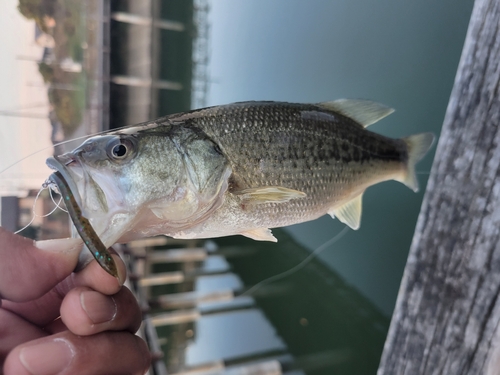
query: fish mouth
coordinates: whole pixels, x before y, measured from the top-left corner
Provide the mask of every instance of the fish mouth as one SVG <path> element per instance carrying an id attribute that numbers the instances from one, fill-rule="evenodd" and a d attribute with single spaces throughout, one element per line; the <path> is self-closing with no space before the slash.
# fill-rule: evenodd
<path id="1" fill-rule="evenodd" d="M 118 273 L 116 265 L 110 253 L 105 246 L 87 218 L 82 213 L 81 197 L 74 178 L 75 173 L 67 167 L 75 161 L 82 171 L 83 170 L 78 160 L 71 156 L 66 154 L 48 158 L 46 164 L 52 169 L 57 170 L 47 179 L 47 184 L 52 187 L 56 184 L 58 191 L 64 198 L 67 210 L 77 232 L 85 243 L 85 245 L 101 267 L 112 276 L 118 278 Z"/>
<path id="2" fill-rule="evenodd" d="M 82 207 L 82 201 L 75 177 L 77 177 L 80 181 L 83 177 L 83 169 L 80 163 L 76 158 L 68 154 L 58 155 L 59 156 L 50 157 L 45 161 L 48 167 L 60 173 L 66 182 L 78 205 L 78 206 Z M 78 176 L 74 171 L 75 167 L 71 169 L 67 167 L 72 164 L 79 167 L 76 168 L 82 170 L 82 175 Z M 57 185 L 52 178 L 52 174 L 48 179 L 49 184 L 54 183 Z"/>
<path id="3" fill-rule="evenodd" d="M 60 194 L 65 188 L 70 192 L 80 212 L 76 220 L 72 217 L 73 224 L 79 223 L 81 216 L 89 220 L 89 224 L 94 228 L 96 234 L 106 246 L 110 246 L 114 244 L 122 234 L 120 224 L 125 226 L 124 221 L 127 215 L 132 217 L 133 212 L 129 212 L 114 201 L 108 204 L 108 197 L 105 189 L 114 188 L 115 184 L 110 183 L 102 188 L 96 180 L 96 174 L 92 174 L 93 170 L 85 164 L 85 160 L 81 158 L 80 152 L 76 149 L 75 151 L 50 157 L 46 161 L 47 166 L 56 172 L 50 175 L 45 185 Z M 112 198 L 120 194 L 112 194 Z M 59 174 L 61 178 L 54 175 Z M 60 184 L 63 184 L 62 190 Z"/>

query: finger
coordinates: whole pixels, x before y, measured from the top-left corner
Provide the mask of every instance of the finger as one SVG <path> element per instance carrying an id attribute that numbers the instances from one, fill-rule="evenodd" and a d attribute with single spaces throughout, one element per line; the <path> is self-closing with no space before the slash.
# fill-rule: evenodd
<path id="1" fill-rule="evenodd" d="M 112 295 L 118 292 L 121 288 L 122 280 L 118 280 L 106 272 L 98 265 L 95 260 L 81 271 L 77 273 L 72 273 L 47 293 L 41 297 L 27 302 L 16 302 L 4 301 L 2 307 L 17 314 L 27 320 L 41 327 L 43 327 L 55 320 L 60 314 L 59 310 L 62 302 L 67 293 L 72 289 L 80 286 L 89 287 L 104 294 Z M 118 255 L 114 254 L 113 257 L 118 269 L 119 275 L 126 275 L 125 265 Z"/>
<path id="2" fill-rule="evenodd" d="M 78 286 L 87 286 L 104 294 L 112 295 L 118 292 L 126 279 L 126 267 L 122 259 L 115 252 L 112 256 L 117 267 L 118 273 L 118 279 L 112 276 L 102 269 L 102 268 L 95 260 L 91 262 L 82 270 L 73 275 L 73 287 Z M 111 247 L 109 251 L 112 251 Z"/>
<path id="3" fill-rule="evenodd" d="M 43 329 L 47 334 L 54 334 L 62 332 L 68 330 L 67 328 L 60 317 L 59 317 L 45 326 Z"/>
<path id="4" fill-rule="evenodd" d="M 21 344 L 43 337 L 47 335 L 43 330 L 6 310 L 0 309 L 0 369 L 2 366 L 3 360 L 12 349 Z"/>
<path id="5" fill-rule="evenodd" d="M 28 302 L 19 302 L 3 301 L 2 308 L 11 312 L 21 317 L 27 321 L 40 327 L 43 327 L 50 323 L 60 315 L 59 310 L 61 304 L 64 297 L 55 291 L 54 288 L 42 297 Z"/>
<path id="6" fill-rule="evenodd" d="M 1 298 L 13 301 L 27 301 L 43 295 L 71 273 L 76 265 L 81 244 L 81 239 L 66 239 L 46 241 L 40 241 L 35 244 L 33 241 L 11 233 L 0 227 L 0 294 Z"/>
<path id="7" fill-rule="evenodd" d="M 77 336 L 67 331 L 56 335 L 36 340 L 17 347 L 8 355 L 4 365 L 4 375 L 78 374 L 82 373 L 89 374 L 144 374 L 149 367 L 150 361 L 150 354 L 144 341 L 138 337 L 128 332 L 109 332 L 83 337 Z"/>
<path id="8" fill-rule="evenodd" d="M 81 287 L 71 290 L 64 300 L 61 306 L 61 318 L 66 327 L 75 334 L 84 336 L 98 333 L 103 331 L 124 330 L 134 333 L 139 329 L 142 319 L 141 311 L 136 299 L 128 288 L 124 287 L 116 294 L 112 296 L 105 295 L 86 287 Z"/>

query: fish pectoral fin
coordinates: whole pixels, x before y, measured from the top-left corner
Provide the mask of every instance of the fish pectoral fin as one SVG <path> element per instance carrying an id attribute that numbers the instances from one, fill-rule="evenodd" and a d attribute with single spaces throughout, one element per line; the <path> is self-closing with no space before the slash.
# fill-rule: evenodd
<path id="1" fill-rule="evenodd" d="M 255 229 L 242 232 L 240 234 L 251 239 L 259 241 L 265 241 L 278 242 L 277 240 L 272 233 L 270 229 L 266 228 L 257 228 L 259 229 Z"/>
<path id="2" fill-rule="evenodd" d="M 338 112 L 354 120 L 360 124 L 365 128 L 394 112 L 394 109 L 391 108 L 379 103 L 367 100 L 355 99 L 340 99 L 333 101 L 320 103 L 317 105 L 325 109 Z"/>
<path id="3" fill-rule="evenodd" d="M 279 186 L 269 186 L 265 187 L 251 188 L 233 192 L 233 194 L 237 195 L 242 199 L 242 203 L 247 204 L 281 203 L 287 202 L 293 199 L 303 198 L 307 195 L 303 192 Z"/>
<path id="4" fill-rule="evenodd" d="M 360 223 L 362 210 L 362 193 L 360 195 L 339 207 L 333 209 L 328 212 L 333 218 L 337 218 L 343 223 L 347 225 L 352 229 L 356 230 L 360 227 Z"/>

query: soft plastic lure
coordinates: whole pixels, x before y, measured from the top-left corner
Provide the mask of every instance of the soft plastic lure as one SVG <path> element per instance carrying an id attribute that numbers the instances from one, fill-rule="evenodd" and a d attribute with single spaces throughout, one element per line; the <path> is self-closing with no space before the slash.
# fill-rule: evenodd
<path id="1" fill-rule="evenodd" d="M 77 202 L 66 181 L 60 172 L 55 172 L 49 177 L 49 181 L 54 183 L 57 187 L 65 203 L 67 209 L 75 227 L 78 233 L 96 260 L 103 269 L 111 275 L 118 278 L 118 274 L 116 265 L 110 253 L 99 237 L 96 233 L 89 220 L 83 216 L 82 212 Z"/>

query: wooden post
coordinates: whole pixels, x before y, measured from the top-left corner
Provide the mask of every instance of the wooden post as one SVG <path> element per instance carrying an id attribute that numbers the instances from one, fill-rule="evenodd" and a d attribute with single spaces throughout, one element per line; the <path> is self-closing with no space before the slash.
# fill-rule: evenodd
<path id="1" fill-rule="evenodd" d="M 476 0 L 436 155 L 419 219 L 378 373 L 383 374 L 500 374 L 500 109 L 500 0 Z"/>

